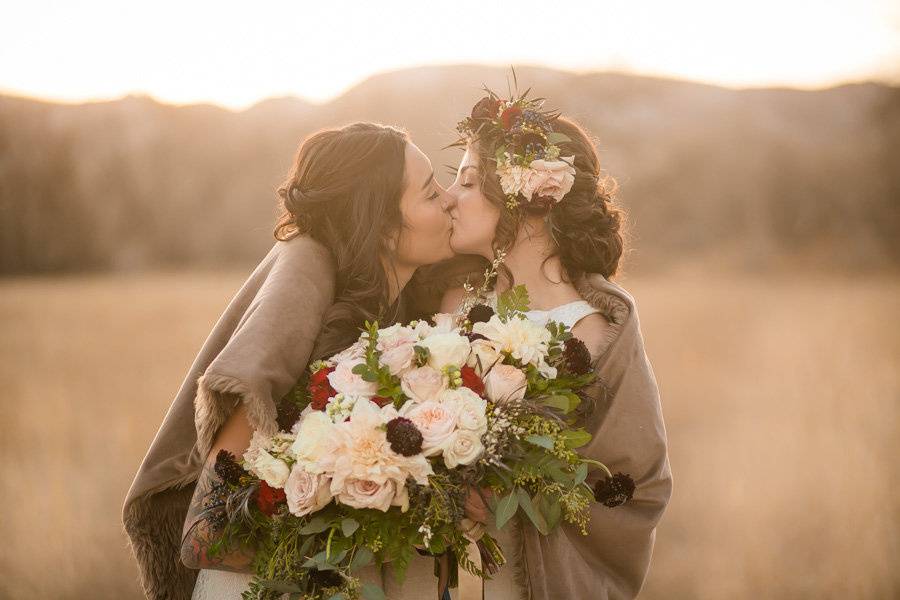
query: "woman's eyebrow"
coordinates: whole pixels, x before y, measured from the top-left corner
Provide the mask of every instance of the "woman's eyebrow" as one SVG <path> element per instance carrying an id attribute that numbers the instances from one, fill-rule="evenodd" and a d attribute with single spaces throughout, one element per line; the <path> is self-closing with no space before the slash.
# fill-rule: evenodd
<path id="1" fill-rule="evenodd" d="M 422 187 L 422 191 L 423 190 L 430 184 L 433 179 L 434 175 L 434 174 L 433 170 L 432 172 L 427 179 Z"/>

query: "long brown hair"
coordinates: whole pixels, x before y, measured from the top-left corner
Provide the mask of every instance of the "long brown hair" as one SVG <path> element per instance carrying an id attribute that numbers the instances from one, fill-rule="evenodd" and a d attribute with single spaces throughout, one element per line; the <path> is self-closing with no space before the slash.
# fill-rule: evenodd
<path id="1" fill-rule="evenodd" d="M 313 359 L 327 357 L 349 346 L 357 337 L 365 321 L 391 322 L 399 316 L 400 302 L 390 303 L 388 281 L 380 257 L 392 253 L 386 242 L 390 234 L 402 227 L 400 201 L 405 185 L 405 152 L 409 138 L 407 133 L 394 127 L 372 123 L 358 122 L 341 128 L 322 130 L 307 137 L 299 147 L 294 163 L 286 179 L 278 189 L 281 212 L 274 231 L 275 238 L 284 241 L 299 235 L 308 235 L 330 249 L 336 262 L 335 302 L 325 313 L 323 325 L 313 351 Z"/>

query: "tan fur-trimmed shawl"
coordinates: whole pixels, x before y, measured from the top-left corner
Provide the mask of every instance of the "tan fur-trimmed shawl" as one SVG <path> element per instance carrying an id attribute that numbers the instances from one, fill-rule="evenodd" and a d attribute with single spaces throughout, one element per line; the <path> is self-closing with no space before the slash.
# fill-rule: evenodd
<path id="1" fill-rule="evenodd" d="M 143 591 L 149 599 L 189 600 L 198 573 L 183 566 L 179 556 L 182 528 L 197 477 L 218 430 L 241 400 L 248 405 L 248 415 L 253 428 L 270 434 L 277 431 L 275 403 L 291 389 L 307 365 L 324 313 L 333 301 L 335 275 L 333 261 L 327 249 L 304 235 L 285 242 L 277 242 L 230 302 L 203 345 L 150 446 L 127 495 L 123 510 L 123 523 L 139 566 Z"/>
<path id="2" fill-rule="evenodd" d="M 633 476 L 636 486 L 633 500 L 612 509 L 599 504 L 592 505 L 588 535 L 584 536 L 573 526 L 564 524 L 549 536 L 541 536 L 530 524 L 521 528 L 524 572 L 518 578 L 525 587 L 523 596 L 531 600 L 554 600 L 562 598 L 602 600 L 633 599 L 638 595 L 648 574 L 657 525 L 672 495 L 673 483 L 667 450 L 667 439 L 656 379 L 644 347 L 635 300 L 625 289 L 596 273 L 577 280 L 576 286 L 581 296 L 600 311 L 611 323 L 601 348 L 591 349 L 599 383 L 592 385 L 597 402 L 585 427 L 594 437 L 580 452 L 607 465 L 613 473 L 620 471 Z M 587 482 L 592 485 L 601 474 L 599 470 L 591 472 Z"/>

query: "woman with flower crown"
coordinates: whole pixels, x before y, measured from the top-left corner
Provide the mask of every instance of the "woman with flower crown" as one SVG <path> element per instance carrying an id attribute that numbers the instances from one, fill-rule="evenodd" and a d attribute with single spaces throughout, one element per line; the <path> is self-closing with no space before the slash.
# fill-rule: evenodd
<path id="1" fill-rule="evenodd" d="M 450 191 L 451 245 L 456 254 L 482 256 L 483 263 L 473 272 L 471 256 L 462 256 L 424 271 L 415 284 L 439 298 L 441 311 L 478 317 L 477 303 L 496 307 L 498 294 L 524 283 L 529 297 L 529 318 L 542 323 L 552 320 L 565 323 L 586 344 L 598 381 L 591 396 L 594 402 L 583 419 L 594 440 L 584 450 L 589 457 L 602 458 L 611 470 L 629 472 L 636 485 L 631 500 L 613 511 L 593 506 L 588 536 L 566 525 L 544 538 L 529 524 L 515 520 L 497 532 L 493 527 L 488 490 L 472 490 L 467 512 L 474 521 L 473 538 L 485 527 L 499 540 L 508 561 L 493 578 L 484 581 L 483 594 L 491 600 L 619 599 L 637 597 L 648 572 L 656 528 L 673 491 L 666 436 L 655 377 L 644 349 L 634 298 L 613 281 L 624 249 L 623 211 L 614 204 L 614 181 L 602 175 L 597 151 L 586 132 L 573 121 L 543 110 L 543 100 L 528 100 L 527 94 L 505 100 L 490 92 L 459 125 L 460 139 L 456 144 L 466 150 Z M 461 272 L 467 276 L 465 285 L 446 287 Z M 403 589 L 418 585 L 415 574 Z"/>

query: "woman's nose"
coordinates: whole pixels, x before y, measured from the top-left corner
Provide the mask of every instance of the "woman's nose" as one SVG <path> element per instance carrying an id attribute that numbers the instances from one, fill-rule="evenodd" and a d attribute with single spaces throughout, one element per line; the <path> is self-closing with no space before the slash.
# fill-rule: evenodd
<path id="1" fill-rule="evenodd" d="M 444 193 L 442 199 L 442 206 L 443 210 L 448 211 L 452 210 L 456 205 L 457 199 L 454 193 L 454 186 L 450 186 Z"/>

